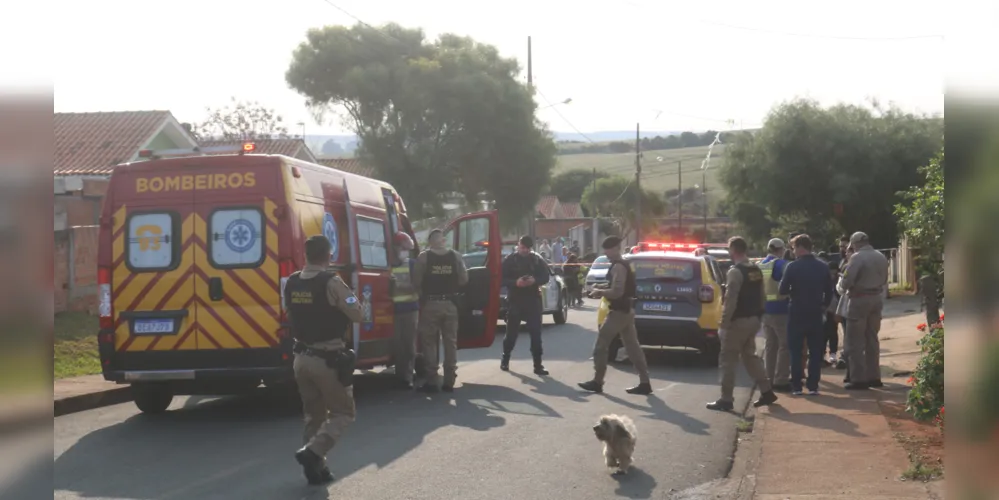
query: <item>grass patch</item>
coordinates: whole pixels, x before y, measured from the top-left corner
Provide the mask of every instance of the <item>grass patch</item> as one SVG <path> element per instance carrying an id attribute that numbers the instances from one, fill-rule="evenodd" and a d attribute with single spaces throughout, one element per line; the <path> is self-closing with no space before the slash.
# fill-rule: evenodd
<path id="1" fill-rule="evenodd" d="M 707 155 L 708 146 L 648 151 L 642 152 L 642 187 L 663 194 L 666 190 L 678 188 L 678 162 L 682 162 L 683 184 L 685 189 L 702 182 L 701 163 Z M 602 153 L 559 155 L 553 175 L 570 170 L 584 170 L 589 172 L 594 169 L 612 175 L 618 175 L 630 178 L 634 176 L 635 168 L 635 153 Z M 725 145 L 716 145 L 712 151 L 712 158 L 705 173 L 708 199 L 712 207 L 716 206 L 719 200 L 724 199 L 726 194 L 717 177 L 718 170 L 723 161 Z"/>
<path id="2" fill-rule="evenodd" d="M 54 375 L 55 379 L 102 373 L 97 344 L 97 335 L 99 327 L 99 319 L 84 312 L 66 312 L 56 314 L 54 320 Z"/>
<path id="3" fill-rule="evenodd" d="M 911 461 L 910 466 L 902 475 L 902 479 L 909 480 L 929 481 L 942 477 L 943 469 L 935 466 L 927 466 L 917 459 L 918 460 Z"/>
<path id="4" fill-rule="evenodd" d="M 740 421 L 736 423 L 736 427 L 738 432 L 743 433 L 751 433 L 753 430 L 754 424 L 753 420 L 749 419 L 740 419 Z"/>

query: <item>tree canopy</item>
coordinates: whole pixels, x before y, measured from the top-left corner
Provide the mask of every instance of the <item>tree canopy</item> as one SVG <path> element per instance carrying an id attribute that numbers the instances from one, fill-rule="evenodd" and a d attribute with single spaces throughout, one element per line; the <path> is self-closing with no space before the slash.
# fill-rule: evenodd
<path id="1" fill-rule="evenodd" d="M 908 237 L 910 245 L 919 249 L 919 259 L 921 271 L 942 275 L 943 267 L 945 206 L 944 201 L 944 152 L 941 147 L 940 153 L 925 166 L 919 169 L 920 174 L 925 176 L 924 183 L 901 193 L 904 201 L 895 206 L 895 212 L 902 232 Z"/>
<path id="2" fill-rule="evenodd" d="M 557 197 L 562 201 L 580 201 L 586 188 L 592 185 L 595 180 L 604 179 L 609 177 L 609 173 L 602 171 L 592 171 L 577 169 L 562 172 L 552 177 L 550 184 L 549 193 Z"/>
<path id="3" fill-rule="evenodd" d="M 229 105 L 216 108 L 207 108 L 207 118 L 203 121 L 192 126 L 191 131 L 194 136 L 199 139 L 248 140 L 274 138 L 289 138 L 287 127 L 283 123 L 283 118 L 272 109 L 264 107 L 255 101 L 238 100 L 233 96 Z"/>
<path id="4" fill-rule="evenodd" d="M 595 187 L 591 185 L 585 189 L 582 198 L 582 204 L 591 214 L 603 216 L 617 216 L 621 222 L 622 234 L 626 234 L 636 227 L 637 205 L 638 199 L 636 186 L 627 178 L 620 176 L 614 176 L 597 180 Z M 643 230 L 655 226 L 652 217 L 662 216 L 666 210 L 666 206 L 661 196 L 652 191 L 642 189 L 642 200 Z"/>
<path id="5" fill-rule="evenodd" d="M 942 145 L 942 120 L 902 112 L 894 107 L 885 108 L 875 102 L 871 107 L 840 105 L 824 108 L 814 101 L 800 99 L 775 105 L 758 134 L 742 134 L 726 147 L 726 159 L 720 171 L 720 180 L 728 192 L 726 209 L 746 230 L 748 237 L 760 242 L 773 235 L 784 237 L 792 230 L 808 232 L 819 243 L 832 240 L 841 232 L 866 231 L 877 247 L 895 247 L 898 242 L 899 230 L 893 211 L 899 192 L 922 182 L 918 168 L 926 163 Z"/>
<path id="6" fill-rule="evenodd" d="M 508 223 L 531 213 L 550 178 L 557 149 L 549 131 L 535 117 L 536 106 L 530 89 L 517 79 L 520 69 L 516 60 L 501 57 L 495 47 L 449 33 L 429 41 L 421 30 L 389 24 L 377 29 L 360 23 L 352 27 L 330 26 L 311 30 L 295 52 L 285 78 L 291 87 L 303 95 L 320 120 L 331 112 L 338 113 L 361 140 L 356 155 L 373 166 L 380 177 L 396 187 L 416 216 L 439 215 L 444 194 L 459 191 L 470 204 L 485 199 L 494 201 Z"/>

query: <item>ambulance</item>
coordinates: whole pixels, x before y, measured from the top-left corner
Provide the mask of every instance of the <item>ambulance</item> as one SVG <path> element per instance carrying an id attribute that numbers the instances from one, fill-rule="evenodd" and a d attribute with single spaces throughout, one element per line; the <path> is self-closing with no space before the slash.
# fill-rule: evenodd
<path id="1" fill-rule="evenodd" d="M 393 186 L 384 182 L 284 156 L 254 154 L 255 145 L 247 143 L 230 151 L 221 148 L 140 152 L 140 160 L 114 168 L 100 220 L 98 261 L 99 323 L 98 344 L 104 379 L 131 386 L 135 403 L 143 413 L 165 412 L 176 395 L 228 395 L 251 391 L 261 385 L 294 387 L 290 334 L 282 292 L 288 276 L 304 266 L 304 240 L 323 233 L 333 244 L 330 265 L 354 291 L 363 306 L 364 320 L 351 328 L 358 370 L 393 365 L 393 303 L 389 295 L 394 235 L 399 232 L 414 236 L 404 203 Z M 493 344 L 499 308 L 501 235 L 495 210 L 464 215 L 444 227 L 450 245 L 461 254 L 488 252 L 479 266 L 470 269 L 459 320 L 459 348 L 484 348 Z"/>

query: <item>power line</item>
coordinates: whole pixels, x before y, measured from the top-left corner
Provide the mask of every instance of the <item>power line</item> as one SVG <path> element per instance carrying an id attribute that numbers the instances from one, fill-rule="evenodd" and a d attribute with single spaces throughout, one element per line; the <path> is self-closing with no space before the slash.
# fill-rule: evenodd
<path id="1" fill-rule="evenodd" d="M 582 132 L 569 120 L 563 115 L 539 89 L 535 85 L 535 89 L 545 102 L 549 105 L 549 109 L 553 111 L 575 131 L 584 138 L 591 143 L 596 143 L 592 139 Z"/>
<path id="2" fill-rule="evenodd" d="M 373 26 L 329 0 L 323 0 L 324 2 L 350 17 L 362 25 L 377 32 L 391 41 L 403 44 L 402 41 L 386 33 L 381 29 Z"/>

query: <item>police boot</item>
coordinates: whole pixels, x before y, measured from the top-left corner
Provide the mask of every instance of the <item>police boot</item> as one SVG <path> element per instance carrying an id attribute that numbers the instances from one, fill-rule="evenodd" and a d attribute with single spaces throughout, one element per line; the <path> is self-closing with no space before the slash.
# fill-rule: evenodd
<path id="1" fill-rule="evenodd" d="M 540 376 L 545 376 L 549 375 L 549 371 L 545 369 L 542 363 L 542 359 L 541 355 L 533 355 L 534 365 L 534 373 Z"/>
<path id="2" fill-rule="evenodd" d="M 501 360 L 500 369 L 503 371 L 509 371 L 510 353 L 504 353 L 502 356 Z"/>
<path id="3" fill-rule="evenodd" d="M 307 447 L 303 447 L 294 454 L 297 461 L 303 468 L 304 475 L 309 483 L 314 485 L 323 483 L 324 479 L 323 469 L 324 469 L 323 459 L 318 455 Z"/>

